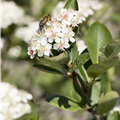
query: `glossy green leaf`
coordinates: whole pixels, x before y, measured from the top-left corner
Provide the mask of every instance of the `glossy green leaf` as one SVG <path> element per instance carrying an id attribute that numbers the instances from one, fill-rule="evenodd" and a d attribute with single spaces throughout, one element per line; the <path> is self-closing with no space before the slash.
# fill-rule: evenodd
<path id="1" fill-rule="evenodd" d="M 110 68 L 114 66 L 118 61 L 120 59 L 117 58 L 115 59 L 111 59 L 100 63 L 91 65 L 87 70 L 87 72 L 89 76 L 90 77 L 95 78 L 106 71 Z"/>
<path id="2" fill-rule="evenodd" d="M 64 8 L 69 9 L 78 10 L 78 5 L 77 0 L 68 0 L 64 7 Z"/>
<path id="3" fill-rule="evenodd" d="M 42 58 L 38 58 L 39 62 L 43 64 L 52 64 L 56 63 L 65 64 L 66 63 L 67 64 L 70 59 L 69 54 L 70 53 L 65 52 L 63 53 L 62 53 L 59 55 L 54 57 Z"/>
<path id="4" fill-rule="evenodd" d="M 91 88 L 88 92 L 89 97 L 90 96 L 91 104 L 94 105 L 98 103 L 100 97 L 101 89 L 100 82 L 97 82 L 93 84 Z M 89 94 L 90 94 L 91 95 L 89 95 Z"/>
<path id="5" fill-rule="evenodd" d="M 106 92 L 105 97 L 104 95 L 98 104 L 97 111 L 96 111 L 98 115 L 104 115 L 102 114 L 109 112 L 112 108 L 113 110 L 113 108 L 115 105 L 117 101 L 117 100 L 119 97 L 118 93 L 114 91 L 111 91 L 107 93 Z"/>
<path id="6" fill-rule="evenodd" d="M 111 86 L 110 81 L 107 76 L 108 75 L 104 74 L 100 76 L 101 80 L 101 93 L 107 94 L 106 93 L 110 91 L 111 91 Z"/>
<path id="7" fill-rule="evenodd" d="M 46 101 L 50 104 L 56 107 L 67 110 L 74 112 L 78 110 L 79 109 L 81 109 L 78 105 L 77 103 L 70 99 L 64 96 L 60 95 L 51 95 L 47 97 Z"/>
<path id="8" fill-rule="evenodd" d="M 115 112 L 109 115 L 107 119 L 108 120 L 120 120 L 120 115 L 118 111 L 115 111 Z"/>
<path id="9" fill-rule="evenodd" d="M 112 38 L 110 33 L 108 29 L 102 24 L 98 22 L 94 22 L 96 23 L 93 23 L 89 29 L 87 36 L 87 42 L 86 40 L 87 44 L 88 50 L 90 54 L 92 62 L 94 63 L 98 63 L 98 57 L 99 49 L 104 46 L 105 46 L 107 42 L 112 42 Z"/>
<path id="10" fill-rule="evenodd" d="M 89 53 L 84 53 L 78 56 L 78 57 L 73 64 L 69 71 L 69 72 L 73 73 L 71 72 L 75 71 L 76 67 L 77 69 L 79 65 L 80 66 L 86 63 L 90 58 Z"/>
<path id="11" fill-rule="evenodd" d="M 76 43 L 74 43 L 74 45 L 73 43 L 71 47 L 70 58 L 70 62 L 73 63 L 74 63 L 77 58 L 79 54 L 78 51 L 78 47 Z"/>
<path id="12" fill-rule="evenodd" d="M 35 64 L 32 66 L 42 71 L 55 74 L 59 74 L 63 75 L 64 73 L 54 68 L 41 64 Z"/>

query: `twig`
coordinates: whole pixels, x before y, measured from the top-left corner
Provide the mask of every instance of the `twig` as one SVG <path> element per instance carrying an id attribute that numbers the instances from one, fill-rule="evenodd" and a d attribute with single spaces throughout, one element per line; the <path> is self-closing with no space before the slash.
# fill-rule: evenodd
<path id="1" fill-rule="evenodd" d="M 93 109 L 93 108 L 87 95 L 84 91 L 81 85 L 81 84 L 77 78 L 77 75 L 74 71 L 72 74 L 73 79 L 77 84 L 83 96 L 91 110 L 92 113 L 96 120 L 100 120 L 99 119 L 94 110 Z"/>
<path id="2" fill-rule="evenodd" d="M 104 120 L 104 117 L 102 116 L 101 115 L 100 120 Z"/>

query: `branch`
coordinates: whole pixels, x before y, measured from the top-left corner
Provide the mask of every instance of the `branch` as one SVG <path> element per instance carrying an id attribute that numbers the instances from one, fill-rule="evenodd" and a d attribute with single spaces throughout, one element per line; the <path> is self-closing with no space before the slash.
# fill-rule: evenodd
<path id="1" fill-rule="evenodd" d="M 97 115 L 93 109 L 93 108 L 87 95 L 84 91 L 81 85 L 81 84 L 77 78 L 77 75 L 74 71 L 72 74 L 73 79 L 77 84 L 83 96 L 91 110 L 92 113 L 96 120 L 100 120 L 99 119 Z"/>

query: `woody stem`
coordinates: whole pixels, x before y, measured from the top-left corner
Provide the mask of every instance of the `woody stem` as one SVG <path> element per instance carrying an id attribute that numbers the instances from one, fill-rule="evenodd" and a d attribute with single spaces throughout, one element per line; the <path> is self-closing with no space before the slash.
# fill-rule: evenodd
<path id="1" fill-rule="evenodd" d="M 77 77 L 77 75 L 74 71 L 72 74 L 73 79 L 77 84 L 82 94 L 82 95 L 86 101 L 88 105 L 89 106 L 92 113 L 96 120 L 100 120 L 99 119 L 97 115 L 93 109 L 93 108 L 87 95 L 84 91 L 82 87 L 80 82 L 79 81 Z"/>

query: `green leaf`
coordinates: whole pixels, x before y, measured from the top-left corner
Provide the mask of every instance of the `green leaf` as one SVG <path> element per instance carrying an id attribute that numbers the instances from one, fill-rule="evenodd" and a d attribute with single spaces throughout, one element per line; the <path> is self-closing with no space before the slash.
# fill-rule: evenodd
<path id="1" fill-rule="evenodd" d="M 73 43 L 71 47 L 70 58 L 70 62 L 74 63 L 77 58 L 79 53 L 78 52 L 78 47 L 76 43 L 74 43 L 74 45 Z"/>
<path id="2" fill-rule="evenodd" d="M 90 109 L 90 107 L 88 108 L 84 108 L 77 113 L 77 115 L 81 115 L 86 111 Z"/>
<path id="3" fill-rule="evenodd" d="M 90 86 L 93 86 L 96 82 L 100 82 L 101 80 L 102 79 L 98 79 L 90 82 L 88 82 L 86 92 L 92 87 Z"/>
<path id="4" fill-rule="evenodd" d="M 99 78 L 101 79 L 101 93 L 107 94 L 106 93 L 110 91 L 111 91 L 111 86 L 110 81 L 107 76 L 106 74 L 102 74 Z"/>
<path id="5" fill-rule="evenodd" d="M 119 60 L 118 58 L 114 59 L 107 60 L 103 62 L 96 64 L 91 65 L 87 70 L 87 72 L 89 76 L 90 77 L 95 78 L 106 71 L 107 70 L 115 65 Z"/>
<path id="6" fill-rule="evenodd" d="M 112 108 L 113 110 L 113 108 L 115 105 L 117 101 L 117 100 L 119 97 L 118 93 L 114 91 L 111 91 L 107 93 L 106 92 L 105 96 L 102 97 L 98 105 L 97 110 L 98 111 L 96 111 L 98 115 L 104 115 L 102 114 L 109 112 Z"/>
<path id="7" fill-rule="evenodd" d="M 78 86 L 76 88 L 73 82 L 75 81 L 71 81 L 70 90 L 71 99 L 78 103 L 80 103 L 82 100 L 82 98 L 76 90 L 77 88 L 79 91 Z"/>
<path id="8" fill-rule="evenodd" d="M 65 74 L 58 70 L 54 68 L 41 64 L 35 64 L 32 66 L 42 71 L 50 73 L 57 74 L 65 75 Z"/>
<path id="9" fill-rule="evenodd" d="M 89 77 L 86 70 L 83 65 L 82 66 L 78 66 L 78 68 L 80 72 L 80 73 L 83 77 L 84 79 L 88 81 L 89 79 Z"/>
<path id="10" fill-rule="evenodd" d="M 75 81 L 72 81 L 72 87 L 74 90 L 72 90 L 73 91 L 72 94 L 74 98 L 76 97 L 77 102 L 79 102 L 79 105 L 82 106 L 82 107 L 85 106 L 86 103 L 86 101 L 79 88 L 77 83 Z M 77 74 L 77 76 L 84 90 L 85 89 L 85 86 L 84 83 L 81 77 Z M 77 94 L 77 95 L 74 95 L 74 93 Z M 76 96 L 79 95 L 79 97 Z M 78 100 L 77 98 L 79 98 Z M 75 96 L 75 97 L 74 96 Z M 80 97 L 80 98 L 79 97 Z M 81 98 L 81 99 L 80 98 Z"/>
<path id="11" fill-rule="evenodd" d="M 107 59 L 105 55 L 104 54 L 100 54 L 98 59 L 99 63 L 102 62 L 106 61 Z"/>
<path id="12" fill-rule="evenodd" d="M 85 70 L 87 70 L 92 64 L 92 62 L 90 58 L 84 65 Z"/>
<path id="13" fill-rule="evenodd" d="M 61 53 L 60 55 L 54 57 L 42 58 L 38 58 L 39 62 L 43 64 L 52 64 L 56 63 L 65 64 L 66 63 L 67 64 L 70 59 L 69 54 L 68 52 L 63 52 L 65 53 Z"/>
<path id="14" fill-rule="evenodd" d="M 78 5 L 77 0 L 67 0 L 69 1 L 65 4 L 64 8 L 69 9 L 78 10 Z"/>
<path id="15" fill-rule="evenodd" d="M 77 76 L 84 90 L 86 87 L 87 83 L 86 79 L 85 81 L 84 79 L 81 75 L 77 73 Z"/>
<path id="16" fill-rule="evenodd" d="M 101 89 L 100 82 L 96 82 L 96 84 L 95 82 L 89 91 L 88 92 L 88 96 L 90 93 L 90 96 L 91 104 L 94 105 L 98 103 L 100 96 Z"/>
<path id="17" fill-rule="evenodd" d="M 111 55 L 114 50 L 116 45 L 112 43 L 106 43 L 108 44 L 104 47 L 100 48 L 100 52 L 104 54 L 103 55 L 107 58 L 105 59 L 108 59 L 110 55 Z"/>
<path id="18" fill-rule="evenodd" d="M 89 29 L 87 36 L 87 42 L 86 40 L 87 44 L 88 50 L 90 54 L 92 62 L 94 63 L 98 63 L 98 53 L 100 48 L 106 45 L 107 42 L 112 42 L 112 38 L 110 33 L 108 29 L 102 24 L 98 22 L 94 22 L 96 23 L 93 23 Z"/>
<path id="19" fill-rule="evenodd" d="M 60 95 L 51 95 L 47 97 L 46 101 L 50 104 L 56 107 L 67 110 L 74 112 L 78 110 L 79 109 L 81 109 L 78 105 L 77 103 L 70 99 L 64 96 Z"/>
<path id="20" fill-rule="evenodd" d="M 77 28 L 76 26 L 73 30 L 74 34 L 75 33 L 74 37 L 75 39 L 79 30 L 78 26 Z"/>
<path id="21" fill-rule="evenodd" d="M 108 43 L 105 47 L 101 48 L 100 47 L 100 52 L 103 53 L 106 58 L 109 59 L 116 57 L 117 55 L 120 51 L 120 39 L 116 40 L 113 40 L 115 41 L 111 44 L 112 43 Z"/>
<path id="22" fill-rule="evenodd" d="M 89 53 L 84 53 L 78 56 L 78 57 L 73 64 L 69 71 L 71 74 L 74 70 L 75 72 L 76 67 L 77 69 L 79 65 L 80 66 L 86 63 L 90 58 Z"/>
<path id="23" fill-rule="evenodd" d="M 109 115 L 107 119 L 108 120 L 120 120 L 120 115 L 118 111 L 115 111 L 115 112 Z"/>
<path id="24" fill-rule="evenodd" d="M 116 46 L 114 50 L 110 56 L 109 55 L 109 59 L 110 59 L 117 56 L 117 55 L 120 51 L 120 38 L 119 41 Z"/>

